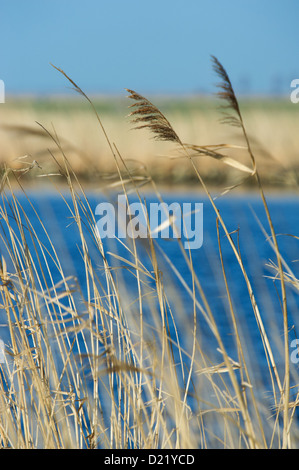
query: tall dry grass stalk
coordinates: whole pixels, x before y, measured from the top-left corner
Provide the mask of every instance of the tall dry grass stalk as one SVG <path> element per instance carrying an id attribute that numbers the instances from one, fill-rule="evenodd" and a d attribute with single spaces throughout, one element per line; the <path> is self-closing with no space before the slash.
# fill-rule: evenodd
<path id="1" fill-rule="evenodd" d="M 229 114 L 225 116 L 225 122 L 238 127 L 244 138 L 243 150 L 248 152 L 251 166 L 243 164 L 224 153 L 225 149 L 237 148 L 228 144 L 202 146 L 184 143 L 164 114 L 146 98 L 132 90 L 128 90 L 133 102 L 131 116 L 134 126 L 151 131 L 156 139 L 175 144 L 183 156 L 179 165 L 190 165 L 215 212 L 220 264 L 228 303 L 232 337 L 237 351 L 237 360 L 230 356 L 215 315 L 195 268 L 191 250 L 186 250 L 178 238 L 178 248 L 190 272 L 191 284 L 187 283 L 177 268 L 152 240 L 116 240 L 126 252 L 126 257 L 114 250 L 108 249 L 96 229 L 96 221 L 89 201 L 61 141 L 55 132 L 40 124 L 39 133 L 47 136 L 60 153 L 59 161 L 50 148 L 49 153 L 69 189 L 70 201 L 65 199 L 75 231 L 80 240 L 79 253 L 84 282 L 79 285 L 76 277 L 66 275 L 54 241 L 48 233 L 39 214 L 28 198 L 28 202 L 38 223 L 38 231 L 27 214 L 15 190 L 15 185 L 26 195 L 19 173 L 2 164 L 1 246 L 3 250 L 0 264 L 2 321 L 7 325 L 9 334 L 4 363 L 0 364 L 0 443 L 3 448 L 207 448 L 211 447 L 248 448 L 293 447 L 297 440 L 296 401 L 290 402 L 290 370 L 286 282 L 298 283 L 287 270 L 287 262 L 281 258 L 276 235 L 259 175 L 258 168 L 238 102 L 228 75 L 218 60 L 213 56 L 213 66 L 220 79 L 220 98 L 225 100 Z M 245 178 L 255 179 L 264 206 L 277 263 L 272 266 L 279 276 L 284 330 L 283 377 L 278 366 L 271 338 L 264 323 L 252 283 L 244 265 L 238 244 L 234 240 L 202 176 L 197 163 L 199 154 L 239 171 Z M 221 230 L 230 245 L 245 283 L 267 361 L 274 407 L 270 414 L 265 405 L 251 366 L 226 272 L 226 264 L 223 256 Z M 100 117 L 91 100 L 65 72 L 57 68 L 90 104 L 113 158 L 121 190 L 128 200 L 131 191 L 142 201 L 139 185 L 148 182 L 161 201 L 161 196 L 151 177 L 136 177 L 114 143 L 110 140 Z M 216 362 L 211 350 L 206 350 L 202 338 L 202 320 L 206 323 L 221 356 L 221 362 Z M 176 288 L 167 281 L 167 274 L 174 276 L 191 302 L 186 306 Z M 128 275 L 133 290 L 128 289 Z"/>

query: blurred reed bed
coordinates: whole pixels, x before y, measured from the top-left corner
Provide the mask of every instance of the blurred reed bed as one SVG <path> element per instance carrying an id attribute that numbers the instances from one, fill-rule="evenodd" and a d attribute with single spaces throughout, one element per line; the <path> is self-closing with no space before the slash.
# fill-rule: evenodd
<path id="1" fill-rule="evenodd" d="M 78 97 L 72 98 L 16 99 L 8 97 L 7 102 L 1 109 L 0 124 L 1 145 L 0 159 L 7 161 L 15 168 L 22 167 L 22 159 L 29 162 L 35 161 L 49 173 L 55 167 L 48 157 L 49 149 L 60 159 L 59 152 L 36 123 L 40 123 L 57 134 L 72 160 L 73 169 L 81 177 L 100 184 L 112 179 L 116 174 L 109 147 L 99 136 L 99 130 L 95 121 L 89 111 L 88 104 L 81 101 Z M 265 184 L 280 187 L 293 187 L 297 185 L 298 175 L 297 151 L 299 143 L 298 127 L 299 123 L 299 114 L 295 105 L 286 99 L 272 97 L 257 99 L 253 98 L 240 100 L 252 146 L 259 156 L 260 173 Z M 127 105 L 125 93 L 119 97 L 94 97 L 93 102 L 101 117 L 112 142 L 117 142 L 120 151 L 124 152 L 132 171 L 141 171 L 143 166 L 157 181 L 169 184 L 183 184 L 197 181 L 192 170 L 180 164 L 181 153 L 164 142 L 153 142 L 144 131 L 132 132 L 130 122 L 127 118 Z M 158 97 L 153 99 L 171 121 L 184 142 L 197 145 L 220 144 L 228 141 L 237 145 L 242 145 L 239 134 L 233 127 L 223 127 L 219 121 L 219 112 L 217 100 L 195 96 L 182 98 L 174 97 Z M 225 183 L 231 184 L 239 178 L 236 172 L 202 155 L 200 161 L 201 172 L 211 184 Z M 239 149 L 226 149 L 226 153 L 244 163 L 248 162 L 246 150 Z"/>

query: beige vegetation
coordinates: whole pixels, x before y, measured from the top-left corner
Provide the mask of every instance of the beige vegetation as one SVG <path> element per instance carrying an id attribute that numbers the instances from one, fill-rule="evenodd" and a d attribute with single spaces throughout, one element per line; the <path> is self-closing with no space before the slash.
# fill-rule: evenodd
<path id="1" fill-rule="evenodd" d="M 258 112 L 252 113 L 250 107 L 242 114 L 227 74 L 217 59 L 213 58 L 213 65 L 222 82 L 223 97 L 230 106 L 230 123 L 237 125 L 244 142 L 228 139 L 236 128 L 218 127 L 215 110 L 202 116 L 193 110 L 182 116 L 182 110 L 165 114 L 144 97 L 130 90 L 133 115 L 127 123 L 122 119 L 122 107 L 116 125 L 109 113 L 93 114 L 96 126 L 86 111 L 67 112 L 16 107 L 21 114 L 10 118 L 13 128 L 2 130 L 8 140 L 2 140 L 3 159 L 1 185 L 1 236 L 0 287 L 1 319 L 9 328 L 9 340 L 5 346 L 5 360 L 0 366 L 0 448 L 123 448 L 139 449 L 234 448 L 298 448 L 298 368 L 290 359 L 291 319 L 298 317 L 288 302 L 290 285 L 298 292 L 299 281 L 292 272 L 292 259 L 282 259 L 261 180 L 275 165 L 267 162 L 267 172 L 256 156 L 249 135 L 253 130 L 255 139 L 264 136 L 263 144 L 269 153 L 279 132 L 285 138 L 276 147 L 276 159 L 292 168 L 296 150 L 291 111 L 283 111 L 283 105 L 262 119 L 263 125 L 257 126 Z M 135 185 L 134 174 L 123 159 L 138 159 L 136 172 L 146 171 L 139 166 L 143 158 L 152 173 L 182 174 L 190 166 L 199 188 L 203 190 L 215 215 L 215 228 L 219 250 L 208 268 L 218 273 L 217 282 L 221 283 L 227 317 L 221 319 L 229 328 L 234 357 L 228 353 L 217 314 L 211 306 L 218 288 L 209 299 L 196 269 L 200 258 L 183 247 L 179 238 L 177 248 L 189 269 L 191 279 L 189 285 L 165 253 L 161 253 L 153 239 L 125 241 L 126 257 L 120 257 L 116 251 L 108 251 L 96 230 L 94 214 L 76 172 L 96 176 L 117 171 L 121 190 L 127 196 L 126 178 L 130 180 L 138 198 L 143 198 Z M 260 286 L 261 278 L 251 279 L 241 257 L 245 255 L 262 268 L 265 263 L 264 258 L 252 259 L 251 247 L 245 243 L 240 251 L 243 232 L 230 232 L 203 178 L 217 164 L 221 170 L 242 178 L 249 172 L 262 203 L 266 218 L 265 236 L 272 249 L 271 273 L 276 289 L 273 301 L 279 314 L 279 322 L 271 322 L 271 311 L 261 307 L 254 281 Z M 38 213 L 31 219 L 12 186 L 14 178 L 9 166 L 20 164 L 18 175 L 36 177 L 51 171 L 64 181 L 69 190 L 68 206 L 73 232 L 79 237 L 78 260 L 84 280 L 80 286 L 75 275 L 66 275 L 57 248 L 57 237 L 51 240 Z M 261 369 L 248 348 L 250 341 L 249 323 L 239 321 L 239 303 L 248 302 L 252 320 L 260 336 L 253 349 L 260 347 L 267 365 Z M 242 279 L 246 287 L 242 300 L 235 298 L 231 284 Z M 234 142 L 229 151 L 236 152 L 244 145 L 244 160 L 232 153 L 230 161 L 225 153 L 228 148 L 216 144 Z M 178 161 L 153 156 L 176 148 L 181 155 Z M 147 144 L 146 131 L 158 139 L 151 151 Z M 128 291 L 125 281 L 128 273 L 132 273 L 134 292 Z M 231 276 L 228 268 L 233 256 L 238 268 Z M 182 293 L 171 283 L 171 274 L 181 283 Z M 46 126 L 29 131 L 34 119 Z M 205 156 L 205 164 L 201 164 L 193 153 L 198 151 Z M 84 149 L 84 162 L 77 156 L 78 148 Z M 209 341 L 203 342 L 206 333 L 201 327 L 206 322 Z M 284 160 L 287 144 L 291 145 L 288 161 Z M 128 132 L 128 128 L 140 126 L 147 129 Z M 222 250 L 224 242 L 228 244 L 229 257 Z M 281 129 L 284 118 L 287 123 L 287 131 Z M 266 388 L 259 377 L 268 378 Z M 185 142 L 203 146 L 191 148 Z M 39 222 L 39 229 L 35 231 L 34 220 Z M 277 127 L 270 127 L 272 118 Z"/>
<path id="2" fill-rule="evenodd" d="M 75 98 L 27 99 L 8 98 L 6 103 L 1 107 L 0 122 L 0 134 L 1 138 L 0 159 L 9 163 L 15 168 L 27 169 L 32 161 L 37 161 L 40 167 L 27 174 L 43 174 L 54 171 L 53 161 L 49 156 L 50 150 L 59 158 L 59 152 L 40 124 L 58 135 L 66 155 L 77 174 L 99 184 L 105 184 L 112 181 L 116 171 L 115 164 L 107 143 L 99 131 L 97 123 L 88 106 L 80 96 Z M 298 150 L 299 146 L 299 106 L 281 98 L 241 100 L 240 105 L 244 119 L 258 162 L 263 183 L 275 186 L 291 188 L 297 185 L 299 166 Z M 107 132 L 135 175 L 145 176 L 149 174 L 159 181 L 170 184 L 177 184 L 195 181 L 194 174 L 188 166 L 180 164 L 181 154 L 168 142 L 158 142 L 152 139 L 148 139 L 146 130 L 134 131 L 128 117 L 128 101 L 124 96 L 116 97 L 96 97 L 94 102 Z M 243 147 L 244 143 L 238 129 L 220 123 L 219 101 L 205 97 L 196 96 L 192 97 L 153 97 L 152 101 L 160 107 L 184 142 L 199 145 L 233 143 L 238 148 L 226 150 L 226 154 L 248 166 L 249 162 Z M 202 175 L 211 183 L 236 184 L 243 176 L 239 171 L 207 157 L 200 156 L 195 159 Z M 251 184 L 250 178 L 246 183 Z"/>

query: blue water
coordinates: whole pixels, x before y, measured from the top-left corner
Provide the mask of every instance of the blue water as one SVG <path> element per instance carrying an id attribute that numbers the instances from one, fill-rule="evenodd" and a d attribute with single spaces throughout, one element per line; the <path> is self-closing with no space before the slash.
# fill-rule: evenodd
<path id="1" fill-rule="evenodd" d="M 249 193 L 227 196 L 216 200 L 217 206 L 235 243 L 239 247 L 244 266 L 249 276 L 274 353 L 279 371 L 283 379 L 284 358 L 280 350 L 283 338 L 283 319 L 280 298 L 280 283 L 272 279 L 276 273 L 267 266 L 270 260 L 277 263 L 274 251 L 259 223 L 270 234 L 264 208 L 258 195 Z M 227 297 L 219 255 L 219 244 L 216 227 L 216 214 L 207 198 L 201 193 L 179 194 L 166 193 L 162 195 L 165 202 L 180 202 L 203 203 L 203 243 L 200 249 L 192 250 L 192 259 L 194 270 L 203 289 L 229 355 L 233 360 L 237 360 L 236 350 L 229 313 Z M 84 265 L 80 252 L 82 245 L 77 226 L 66 202 L 73 208 L 71 197 L 65 194 L 65 201 L 57 194 L 45 192 L 33 193 L 29 196 L 52 241 L 66 276 L 76 276 L 82 291 L 86 296 L 86 282 Z M 225 269 L 237 321 L 243 332 L 252 370 L 257 384 L 262 382 L 265 389 L 270 389 L 268 368 L 263 345 L 246 286 L 239 265 L 221 227 L 220 240 Z M 164 252 L 179 273 L 179 278 L 162 255 L 159 262 L 171 311 L 175 318 L 177 329 L 181 331 L 193 325 L 193 301 L 181 280 L 192 290 L 192 277 L 177 240 L 157 238 L 157 254 Z M 281 253 L 296 277 L 299 278 L 299 240 L 289 235 L 299 236 L 299 198 L 295 195 L 271 195 L 267 199 Z M 199 337 L 203 348 L 212 360 L 223 362 L 222 356 L 217 350 L 218 344 L 207 322 L 197 308 Z M 293 285 L 287 285 L 290 342 L 299 336 L 299 293 Z M 82 209 L 81 214 L 82 225 L 91 260 L 99 276 L 99 281 L 103 280 L 103 260 L 99 253 Z M 51 254 L 52 248 L 31 205 L 23 195 L 19 194 L 18 199 L 38 236 Z M 135 262 L 133 257 L 118 241 L 105 239 L 104 244 L 109 262 L 115 267 L 124 266 L 124 262 L 111 256 L 108 251 Z M 133 301 L 139 295 L 134 270 L 123 268 L 122 275 L 128 297 Z M 148 240 L 136 240 L 140 259 L 149 272 L 153 272 Z M 97 205 L 106 199 L 102 194 L 88 193 L 88 199 L 93 215 Z M 60 281 L 60 275 L 54 261 L 47 257 L 54 283 Z M 151 328 L 150 305 L 156 298 L 144 302 L 145 321 Z M 10 263 L 3 238 L 0 247 L 9 267 Z M 27 228 L 27 241 L 33 252 L 34 237 Z M 157 202 L 156 197 L 146 193 L 146 203 Z M 180 338 L 181 345 L 190 351 L 190 345 L 186 344 L 186 339 L 183 334 Z M 296 384 L 297 364 L 292 364 L 294 385 Z M 0 337 L 5 340 L 6 330 L 3 325 L 0 329 Z M 146 290 L 154 286 L 154 281 L 147 278 Z M 0 317 L 1 326 L 5 323 L 4 311 Z M 8 233 L 2 222 L 1 233 Z M 138 317 L 138 301 L 134 307 Z M 170 324 L 170 333 L 174 334 L 173 325 Z M 202 300 L 198 294 L 198 302 L 203 305 Z M 44 265 L 42 257 L 40 263 Z M 137 199 L 132 197 L 131 202 Z"/>

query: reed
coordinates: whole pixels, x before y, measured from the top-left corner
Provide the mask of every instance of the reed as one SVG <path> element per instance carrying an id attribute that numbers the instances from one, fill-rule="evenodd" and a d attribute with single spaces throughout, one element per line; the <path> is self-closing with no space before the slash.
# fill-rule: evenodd
<path id="1" fill-rule="evenodd" d="M 177 249 L 190 271 L 190 284 L 182 277 L 177 267 L 151 238 L 118 240 L 110 247 L 100 238 L 90 201 L 68 155 L 69 148 L 54 130 L 39 124 L 37 134 L 51 142 L 48 155 L 68 190 L 68 197 L 61 193 L 68 210 L 74 233 L 78 239 L 78 257 L 85 282 L 79 283 L 75 274 L 67 275 L 55 238 L 51 238 L 40 215 L 27 195 L 23 182 L 24 173 L 35 171 L 37 163 L 18 170 L 3 162 L 1 177 L 1 258 L 0 265 L 1 323 L 7 325 L 8 337 L 5 346 L 5 362 L 0 363 L 0 443 L 2 448 L 89 448 L 130 449 L 243 448 L 284 448 L 296 446 L 298 427 L 296 416 L 297 397 L 291 402 L 290 391 L 298 381 L 297 372 L 290 362 L 287 291 L 287 284 L 298 285 L 287 260 L 282 258 L 255 156 L 238 100 L 226 70 L 214 56 L 213 67 L 220 80 L 220 97 L 227 107 L 224 122 L 238 128 L 243 139 L 242 150 L 247 153 L 249 163 L 242 163 L 225 151 L 239 149 L 235 144 L 200 145 L 185 143 L 163 112 L 149 100 L 133 90 L 128 90 L 132 104 L 130 117 L 134 126 L 152 133 L 156 141 L 170 142 L 180 154 L 179 165 L 190 168 L 214 210 L 219 251 L 218 264 L 224 286 L 230 329 L 236 354 L 234 360 L 228 350 L 209 298 L 196 271 L 192 251 L 184 248 L 181 240 L 177 239 Z M 200 155 L 240 174 L 238 185 L 249 180 L 258 188 L 269 226 L 262 228 L 270 239 L 276 259 L 270 267 L 281 288 L 277 300 L 282 315 L 284 331 L 281 350 L 273 352 L 276 339 L 265 323 L 251 278 L 245 268 L 239 244 L 230 232 L 201 172 Z M 223 235 L 234 256 L 245 284 L 268 367 L 260 373 L 268 375 L 271 390 L 262 390 L 246 346 L 247 338 L 239 319 L 223 253 Z M 144 202 L 141 186 L 147 184 L 161 202 L 162 198 L 152 175 L 134 171 L 109 136 L 94 103 L 65 72 L 57 68 L 88 103 L 111 154 L 118 180 L 110 189 L 118 187 L 128 202 L 131 193 Z M 180 284 L 189 302 L 185 303 L 170 277 Z M 207 325 L 211 338 L 211 347 L 205 341 L 202 323 Z M 264 391 L 271 395 L 272 410 L 268 409 L 263 395 Z M 54 175 L 38 169 L 40 175 L 50 180 Z M 125 250 L 126 257 L 117 250 L 117 245 Z M 26 207 L 20 202 L 25 195 Z M 233 184 L 225 193 L 235 189 Z"/>
<path id="2" fill-rule="evenodd" d="M 70 99 L 48 98 L 43 104 L 38 101 L 26 101 L 15 98 L 7 101 L 0 123 L 0 135 L 1 139 L 0 160 L 8 163 L 14 169 L 23 168 L 23 162 L 36 160 L 45 172 L 56 172 L 55 162 L 48 158 L 48 147 L 60 161 L 60 152 L 46 134 L 40 132 L 35 122 L 39 122 L 51 130 L 53 124 L 64 148 L 72 162 L 73 169 L 84 184 L 102 185 L 110 183 L 113 175 L 118 178 L 110 148 L 105 140 L 100 138 L 97 121 L 89 110 L 89 105 L 77 97 Z M 241 98 L 240 104 L 251 144 L 255 154 L 259 156 L 259 172 L 263 180 L 264 187 L 296 188 L 298 179 L 297 150 L 299 143 L 298 129 L 299 121 L 298 107 L 286 99 L 264 98 L 248 100 Z M 186 183 L 196 187 L 197 181 L 191 167 L 180 163 L 183 157 L 175 144 L 148 138 L 147 129 L 142 129 L 138 132 L 130 132 L 130 120 L 125 118 L 128 104 L 125 96 L 107 98 L 95 97 L 93 102 L 105 125 L 106 130 L 111 140 L 118 143 L 121 152 L 125 155 L 131 170 L 142 174 L 149 173 L 157 183 L 171 185 L 175 188 Z M 223 126 L 219 119 L 218 101 L 213 97 L 209 98 L 195 96 L 186 98 L 150 97 L 167 117 L 178 135 L 187 143 L 196 147 L 227 142 L 236 146 L 222 150 L 227 156 L 246 166 L 251 165 L 238 128 L 231 126 Z M 210 186 L 228 186 L 238 182 L 239 171 L 194 150 L 194 157 L 200 166 L 202 175 Z M 36 183 L 34 172 L 28 172 L 26 177 Z M 253 180 L 249 179 L 242 184 L 249 187 Z M 28 158 L 20 160 L 25 154 Z"/>

